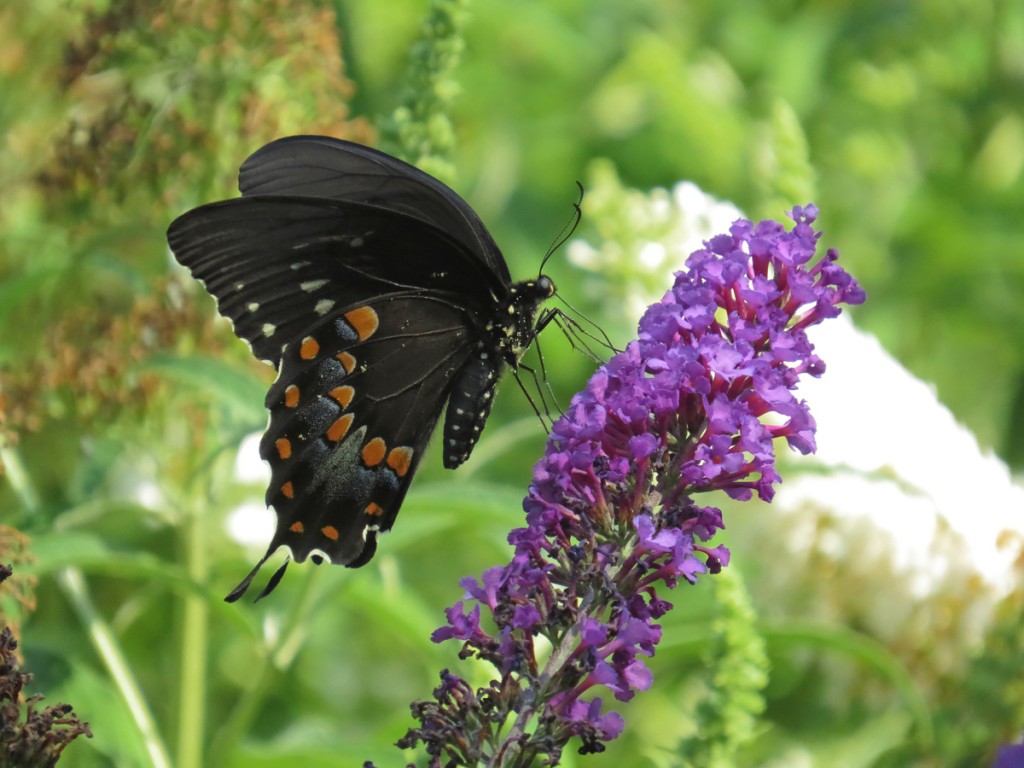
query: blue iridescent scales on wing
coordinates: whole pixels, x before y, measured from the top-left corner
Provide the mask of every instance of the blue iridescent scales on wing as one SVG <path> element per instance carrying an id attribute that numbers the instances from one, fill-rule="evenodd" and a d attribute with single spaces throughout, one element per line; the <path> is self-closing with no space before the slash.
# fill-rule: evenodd
<path id="1" fill-rule="evenodd" d="M 299 563 L 309 558 L 357 568 L 373 558 L 379 533 L 390 529 L 446 401 L 443 465 L 454 469 L 468 458 L 489 414 L 497 382 L 505 366 L 515 367 L 537 333 L 536 316 L 540 304 L 555 293 L 548 277 L 513 284 L 501 253 L 479 218 L 455 192 L 413 166 L 370 148 L 328 137 L 300 136 L 278 140 L 255 152 L 242 166 L 239 183 L 242 197 L 201 206 L 176 219 L 167 233 L 173 254 L 213 295 L 221 312 L 257 357 L 279 370 L 265 401 L 271 418 L 259 450 L 272 469 L 267 501 L 277 515 L 276 530 L 265 555 L 227 599 L 232 602 L 244 594 L 262 565 L 282 546 Z M 257 600 L 277 586 L 285 568 L 281 565 Z"/>

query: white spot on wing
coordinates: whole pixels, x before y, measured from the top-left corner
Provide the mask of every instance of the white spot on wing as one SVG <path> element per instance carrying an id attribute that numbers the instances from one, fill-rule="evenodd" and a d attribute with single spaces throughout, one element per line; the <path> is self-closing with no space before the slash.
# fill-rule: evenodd
<path id="1" fill-rule="evenodd" d="M 308 558 L 312 558 L 314 556 L 318 556 L 322 558 L 326 563 L 331 564 L 333 563 L 332 559 L 327 553 L 322 550 L 318 548 L 314 548 L 309 551 Z"/>
<path id="2" fill-rule="evenodd" d="M 321 299 L 315 306 L 315 312 L 319 315 L 324 315 L 330 311 L 334 307 L 335 303 L 332 299 Z"/>
<path id="3" fill-rule="evenodd" d="M 320 280 L 308 281 L 300 283 L 300 288 L 306 292 L 313 292 L 324 286 L 328 282 L 325 278 Z"/>
<path id="4" fill-rule="evenodd" d="M 263 334 L 266 338 L 271 338 L 276 331 L 276 326 L 271 323 L 265 323 L 262 328 Z"/>

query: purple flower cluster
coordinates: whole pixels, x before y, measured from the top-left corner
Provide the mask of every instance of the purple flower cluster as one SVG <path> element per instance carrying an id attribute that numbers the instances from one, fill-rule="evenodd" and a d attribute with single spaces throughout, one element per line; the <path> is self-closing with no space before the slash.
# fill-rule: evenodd
<path id="1" fill-rule="evenodd" d="M 999 748 L 992 768 L 1019 768 L 1024 765 L 1024 743 L 1012 745 L 1006 745 Z"/>
<path id="2" fill-rule="evenodd" d="M 639 324 L 639 336 L 598 371 L 555 425 L 524 504 L 527 526 L 509 534 L 515 553 L 510 563 L 461 582 L 466 597 L 446 611 L 448 623 L 432 635 L 435 642 L 455 638 L 463 643 L 461 656 L 489 660 L 499 675 L 478 691 L 446 670 L 433 701 L 413 705 L 422 726 L 409 731 L 400 746 L 423 742 L 435 765 L 529 765 L 542 756 L 554 764 L 571 736 L 582 739 L 581 753 L 599 751 L 624 728 L 620 714 L 604 711 L 602 698 L 590 690 L 602 687 L 621 702 L 650 687 L 653 676 L 642 658 L 652 656 L 662 634 L 657 620 L 673 606 L 657 592 L 728 564 L 728 550 L 704 545 L 723 525 L 720 509 L 695 503 L 697 493 L 719 490 L 738 500 L 772 498 L 776 481 L 773 441 L 781 437 L 803 454 L 814 450 L 814 419 L 793 393 L 801 374 L 820 375 L 825 368 L 806 337 L 805 328 L 840 313 L 840 305 L 864 302 L 864 292 L 838 264 L 834 249 L 813 264 L 819 234 L 812 227 L 818 210 L 812 205 L 792 210 L 795 225 L 789 232 L 778 222 L 739 221 L 690 256 L 665 298 L 649 308 Z"/>

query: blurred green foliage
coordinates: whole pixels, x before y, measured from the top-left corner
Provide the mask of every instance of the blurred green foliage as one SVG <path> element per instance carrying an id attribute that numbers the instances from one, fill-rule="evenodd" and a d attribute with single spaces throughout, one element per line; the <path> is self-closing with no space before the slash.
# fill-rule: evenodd
<path id="1" fill-rule="evenodd" d="M 49 701 L 70 700 L 96 736 L 71 746 L 64 762 L 76 766 L 279 766 L 398 765 L 392 744 L 409 725 L 408 702 L 426 696 L 456 652 L 426 640 L 458 595 L 457 579 L 498 562 L 543 439 L 524 401 L 507 385 L 472 462 L 453 475 L 428 456 L 396 529 L 364 570 L 295 568 L 271 599 L 257 606 L 221 603 L 253 558 L 224 534 L 230 508 L 262 497 L 262 487 L 236 479 L 232 465 L 239 440 L 264 426 L 263 392 L 271 376 L 212 314 L 212 302 L 171 263 L 163 235 L 170 219 L 196 204 L 233 195 L 238 164 L 266 140 L 293 133 L 322 133 L 373 143 L 373 125 L 387 125 L 395 146 L 450 162 L 452 181 L 488 222 L 517 276 L 533 274 L 597 158 L 608 158 L 625 184 L 643 189 L 687 178 L 759 218 L 814 199 L 827 237 L 870 294 L 856 316 L 990 445 L 1024 466 L 1024 5 L 1010 0 L 724 3 L 668 0 L 477 0 L 460 27 L 441 29 L 447 49 L 415 49 L 437 72 L 406 69 L 428 10 L 423 0 L 300 2 L 293 0 L 10 0 L 0 7 L 0 451 L 7 482 L 0 487 L 2 519 L 30 535 L 37 604 L 5 600 L 5 621 L 21 620 L 26 662 Z M 1021 632 L 1011 621 L 991 658 L 976 659 L 977 691 L 952 680 L 935 681 L 941 744 L 916 743 L 906 680 L 883 649 L 851 644 L 845 632 L 767 636 L 774 669 L 766 716 L 777 726 L 750 748 L 749 765 L 797 751 L 822 765 L 977 765 L 1013 723 L 1022 696 L 1010 690 L 999 713 L 970 714 L 1011 673 L 1000 665 Z M 606 754 L 577 761 L 591 765 L 674 765 L 674 748 L 689 731 L 712 607 L 707 590 L 680 590 L 654 665 L 656 687 L 624 707 L 628 731 Z M 792 646 L 838 655 L 895 691 L 877 711 L 847 701 L 818 707 L 815 668 L 788 663 Z M 545 335 L 546 366 L 562 398 L 581 386 L 592 365 Z M 600 321 L 616 309 L 572 293 L 581 276 L 556 255 L 548 269 L 565 294 Z M 397 108 L 419 103 L 427 112 L 406 111 L 423 131 L 393 131 Z M 845 744 L 845 762 L 835 762 L 829 741 Z"/>

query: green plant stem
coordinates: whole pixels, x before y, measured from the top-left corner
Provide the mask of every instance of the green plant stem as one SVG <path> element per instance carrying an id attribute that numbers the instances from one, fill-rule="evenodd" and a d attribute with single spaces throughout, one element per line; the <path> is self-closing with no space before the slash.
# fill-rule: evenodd
<path id="1" fill-rule="evenodd" d="M 312 612 L 314 592 L 313 587 L 316 571 L 311 571 L 306 578 L 301 591 L 282 623 L 289 631 L 272 647 L 265 647 L 260 667 L 253 676 L 253 683 L 240 694 L 234 708 L 219 728 L 209 752 L 207 764 L 211 766 L 227 765 L 230 756 L 236 745 L 248 730 L 278 676 L 288 670 L 297 655 L 305 639 L 308 615 Z"/>
<path id="2" fill-rule="evenodd" d="M 110 626 L 99 613 L 89 593 L 81 569 L 71 566 L 58 571 L 56 580 L 78 616 L 125 702 L 142 738 L 152 766 L 156 768 L 170 768 L 171 764 L 166 747 L 159 733 L 156 723 Z M 0 457 L 7 469 L 8 481 L 28 514 L 38 513 L 40 505 L 39 499 L 17 450 L 0 439 Z"/>
<path id="3" fill-rule="evenodd" d="M 26 511 L 31 514 L 37 513 L 40 505 L 39 498 L 29 479 L 27 471 L 21 458 L 20 452 L 10 445 L 0 431 L 0 460 L 5 470 L 9 483 L 21 502 Z"/>
<path id="4" fill-rule="evenodd" d="M 825 626 L 810 622 L 789 622 L 785 625 L 765 624 L 762 628 L 762 634 L 768 642 L 790 648 L 803 646 L 824 648 L 831 653 L 838 653 L 860 661 L 889 681 L 903 698 L 916 727 L 915 737 L 923 749 L 929 749 L 935 742 L 934 728 L 929 704 L 916 682 L 901 661 L 878 640 L 843 626 Z"/>
<path id="5" fill-rule="evenodd" d="M 154 719 L 135 678 L 131 673 L 120 647 L 109 625 L 99 614 L 89 594 L 81 570 L 75 567 L 66 567 L 58 573 L 57 580 L 62 588 L 87 631 L 96 650 L 106 666 L 110 675 L 121 694 L 142 737 L 152 766 L 156 768 L 170 768 L 171 764 L 166 747 L 161 739 Z"/>
<path id="6" fill-rule="evenodd" d="M 177 768 L 202 768 L 208 655 L 209 609 L 206 598 L 189 593 L 184 598 L 180 645 L 181 651 L 177 752 Z M 191 580 L 198 584 L 205 583 L 208 572 L 205 526 L 193 509 L 185 519 L 185 551 L 187 572 Z"/>
<path id="7" fill-rule="evenodd" d="M 493 768 L 514 768 L 531 764 L 534 753 L 524 754 L 522 741 L 527 732 L 527 728 L 543 708 L 548 688 L 553 678 L 562 671 L 580 642 L 580 632 L 578 627 L 573 626 L 566 633 L 557 647 L 553 649 L 537 681 L 535 698 L 532 706 L 524 706 L 518 711 L 516 719 L 509 730 L 502 739 L 502 744 L 489 763 Z"/>

